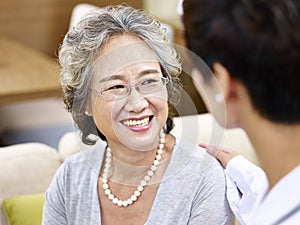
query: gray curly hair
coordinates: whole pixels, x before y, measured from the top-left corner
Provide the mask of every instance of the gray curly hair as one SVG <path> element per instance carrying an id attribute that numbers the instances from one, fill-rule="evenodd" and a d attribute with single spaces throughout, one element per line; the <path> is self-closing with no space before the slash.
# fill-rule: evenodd
<path id="1" fill-rule="evenodd" d="M 105 136 L 99 132 L 92 117 L 85 114 L 86 107 L 89 96 L 89 87 L 93 72 L 93 64 L 100 49 L 109 41 L 110 37 L 121 34 L 129 34 L 138 37 L 148 45 L 156 54 L 164 76 L 169 78 L 169 82 L 167 86 L 169 103 L 174 104 L 180 100 L 181 85 L 177 76 L 181 73 L 181 64 L 178 55 L 167 39 L 166 31 L 157 20 L 153 19 L 144 10 L 138 10 L 128 6 L 120 5 L 115 7 L 111 6 L 101 8 L 90 13 L 75 26 L 69 30 L 64 39 L 59 51 L 59 62 L 61 66 L 61 82 L 64 102 L 68 111 L 71 112 L 74 121 L 80 130 L 82 135 L 82 141 L 87 144 L 93 144 L 96 142 L 88 137 L 91 134 L 98 136 L 102 139 L 106 140 Z M 173 127 L 173 121 L 169 114 L 167 122 L 167 127 L 166 132 L 169 133 Z"/>

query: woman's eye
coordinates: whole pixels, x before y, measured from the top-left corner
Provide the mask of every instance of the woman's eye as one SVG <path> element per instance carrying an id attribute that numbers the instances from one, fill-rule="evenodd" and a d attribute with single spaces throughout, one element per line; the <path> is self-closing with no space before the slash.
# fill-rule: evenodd
<path id="1" fill-rule="evenodd" d="M 114 85 L 110 87 L 105 90 L 112 90 L 119 89 L 123 89 L 127 87 L 124 85 Z"/>
<path id="2" fill-rule="evenodd" d="M 158 79 L 154 78 L 150 78 L 145 80 L 140 84 L 145 85 L 154 84 L 158 82 Z"/>

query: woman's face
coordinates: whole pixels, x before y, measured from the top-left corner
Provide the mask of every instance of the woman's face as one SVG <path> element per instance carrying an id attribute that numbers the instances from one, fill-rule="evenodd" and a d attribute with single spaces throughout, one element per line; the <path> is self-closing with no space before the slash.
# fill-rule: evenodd
<path id="1" fill-rule="evenodd" d="M 162 82 L 162 73 L 158 61 L 154 52 L 143 42 L 139 38 L 128 35 L 120 35 L 112 38 L 100 51 L 94 65 L 94 73 L 91 85 L 91 89 L 99 91 L 92 91 L 90 104 L 92 109 L 94 120 L 97 127 L 106 137 L 110 145 L 122 145 L 134 150 L 145 151 L 155 148 L 158 144 L 159 131 L 161 130 L 167 119 L 168 114 L 167 93 L 166 87 Z"/>

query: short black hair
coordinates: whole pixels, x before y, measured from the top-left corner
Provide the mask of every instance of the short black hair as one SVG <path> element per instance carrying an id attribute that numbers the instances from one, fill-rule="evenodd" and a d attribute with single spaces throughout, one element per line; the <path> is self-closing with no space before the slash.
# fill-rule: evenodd
<path id="1" fill-rule="evenodd" d="M 246 88 L 248 92 L 252 103 L 255 109 L 264 117 L 273 122 L 286 123 L 300 123 L 300 18 L 299 14 L 300 8 L 300 0 L 185 0 L 183 4 L 184 15 L 182 19 L 185 27 L 185 34 L 187 47 L 204 60 L 211 69 L 214 62 L 219 62 L 228 69 L 230 75 L 241 82 Z"/>

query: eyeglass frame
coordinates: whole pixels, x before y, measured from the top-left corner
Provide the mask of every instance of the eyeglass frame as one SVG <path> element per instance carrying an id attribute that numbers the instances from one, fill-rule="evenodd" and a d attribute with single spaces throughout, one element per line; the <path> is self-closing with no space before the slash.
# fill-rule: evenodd
<path id="1" fill-rule="evenodd" d="M 90 89 L 92 92 L 96 92 L 98 96 L 102 96 L 105 101 L 111 101 L 120 100 L 130 95 L 132 88 L 134 88 L 141 94 L 148 94 L 151 92 L 146 92 L 140 91 L 139 87 L 143 84 L 142 83 L 146 81 L 158 77 L 149 77 L 142 80 L 138 80 L 129 84 L 124 84 L 124 88 L 127 90 L 125 95 L 121 95 L 121 97 L 118 97 L 118 96 L 114 99 L 106 99 L 102 93 L 109 90 L 109 88 L 105 89 L 106 88 L 102 88 L 98 90 L 90 88 Z M 167 85 L 169 83 L 170 79 L 167 77 L 159 77 L 162 83 L 162 87 Z"/>

